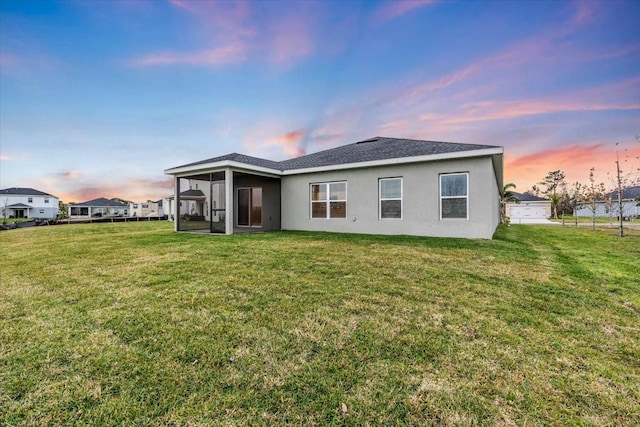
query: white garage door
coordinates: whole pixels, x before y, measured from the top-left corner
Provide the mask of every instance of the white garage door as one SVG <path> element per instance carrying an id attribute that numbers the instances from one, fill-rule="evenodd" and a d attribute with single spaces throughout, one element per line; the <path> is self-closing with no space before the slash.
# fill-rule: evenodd
<path id="1" fill-rule="evenodd" d="M 510 209 L 510 217 L 512 221 L 515 219 L 546 219 L 546 208 L 539 206 L 512 206 Z"/>

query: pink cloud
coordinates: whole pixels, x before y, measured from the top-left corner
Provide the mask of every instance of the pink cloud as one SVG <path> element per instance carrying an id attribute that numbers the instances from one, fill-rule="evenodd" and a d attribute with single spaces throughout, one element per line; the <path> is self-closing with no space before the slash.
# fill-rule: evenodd
<path id="1" fill-rule="evenodd" d="M 584 183 L 588 180 L 590 167 L 596 167 L 597 180 L 603 182 L 608 186 L 612 186 L 611 178 L 615 168 L 615 145 L 604 142 L 581 144 L 577 143 L 564 147 L 553 148 L 525 154 L 511 158 L 508 149 L 505 154 L 505 181 L 514 182 L 518 185 L 518 191 L 523 192 L 538 182 L 542 180 L 548 171 L 561 169 L 566 175 L 566 180 L 569 184 L 576 181 Z M 640 157 L 640 148 L 629 147 L 623 154 L 632 161 Z M 630 163 L 625 167 L 630 170 L 624 172 L 633 172 L 634 164 Z"/>
<path id="2" fill-rule="evenodd" d="M 640 103 L 609 104 L 603 103 L 597 103 L 591 104 L 576 102 L 565 102 L 538 100 L 519 100 L 515 101 L 482 101 L 469 104 L 463 107 L 466 111 L 462 114 L 457 116 L 449 116 L 426 114 L 419 118 L 424 121 L 432 121 L 436 120 L 449 124 L 454 124 L 483 121 L 498 120 L 506 120 L 529 116 L 568 112 L 595 111 L 627 111 L 640 110 Z"/>
<path id="3" fill-rule="evenodd" d="M 436 3 L 436 0 L 397 0 L 393 1 L 383 2 L 381 7 L 380 7 L 373 12 L 369 21 L 375 26 L 380 25 L 406 14 L 414 10 Z"/>
<path id="4" fill-rule="evenodd" d="M 131 65 L 137 67 L 141 67 L 178 64 L 212 66 L 243 62 L 246 58 L 247 48 L 242 42 L 236 42 L 232 44 L 204 50 L 192 52 L 169 52 L 150 55 L 131 61 Z"/>
<path id="5" fill-rule="evenodd" d="M 6 155 L 2 154 L 0 154 L 0 160 L 4 161 L 8 161 L 12 160 L 12 158 Z"/>
<path id="6" fill-rule="evenodd" d="M 274 138 L 273 138 L 267 142 L 267 145 L 272 146 L 277 146 L 283 149 L 285 154 L 291 157 L 298 157 L 306 154 L 306 150 L 301 146 L 301 144 L 305 136 L 304 132 L 300 130 L 289 132 Z"/>
<path id="7" fill-rule="evenodd" d="M 232 39 L 256 35 L 256 31 L 248 20 L 251 14 L 248 1 L 195 1 L 171 0 L 170 3 L 174 6 L 190 14 L 195 18 L 197 23 L 205 38 L 212 35 L 219 36 L 223 36 Z"/>
<path id="8" fill-rule="evenodd" d="M 72 202 L 77 203 L 101 197 L 110 198 L 119 198 L 127 200 L 136 201 L 156 200 L 161 199 L 170 194 L 173 188 L 173 178 L 167 177 L 159 179 L 143 179 L 135 178 L 128 180 L 125 184 L 101 185 L 84 184 L 80 183 L 76 186 L 53 181 L 46 184 L 44 188 L 63 188 L 66 190 L 58 191 L 52 193 L 67 203 Z"/>
<path id="9" fill-rule="evenodd" d="M 269 59 L 276 64 L 286 64 L 308 55 L 313 51 L 313 43 L 310 31 L 310 24 L 303 16 L 289 16 L 272 24 L 270 30 L 270 34 L 268 43 Z"/>
<path id="10" fill-rule="evenodd" d="M 311 54 L 315 48 L 313 27 L 317 17 L 308 7 L 302 7 L 293 12 L 278 15 L 277 19 L 262 19 L 251 6 L 257 5 L 244 1 L 227 2 L 171 0 L 171 4 L 185 13 L 193 22 L 193 27 L 203 47 L 179 51 L 169 51 L 145 55 L 129 61 L 131 65 L 139 67 L 170 65 L 184 65 L 217 66 L 237 63 L 249 60 L 264 62 L 277 65 L 289 65 Z"/>

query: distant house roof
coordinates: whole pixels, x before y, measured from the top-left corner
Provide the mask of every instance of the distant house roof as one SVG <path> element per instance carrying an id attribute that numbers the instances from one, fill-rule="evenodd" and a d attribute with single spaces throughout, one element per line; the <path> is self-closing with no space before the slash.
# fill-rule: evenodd
<path id="1" fill-rule="evenodd" d="M 527 202 L 534 201 L 551 201 L 548 199 L 536 196 L 531 194 L 525 193 L 521 193 L 513 192 L 517 199 L 521 201 Z"/>
<path id="2" fill-rule="evenodd" d="M 42 196 L 47 196 L 56 197 L 52 195 L 32 188 L 28 188 L 12 187 L 13 188 L 8 188 L 0 190 L 0 195 L 25 195 L 29 196 L 33 195 Z"/>
<path id="3" fill-rule="evenodd" d="M 70 206 L 76 206 L 97 207 L 128 207 L 128 205 L 121 203 L 105 198 L 99 198 L 80 203 L 70 204 Z"/>
<path id="4" fill-rule="evenodd" d="M 633 186 L 635 187 L 630 187 L 623 189 L 622 194 L 622 200 L 633 200 L 640 199 L 640 186 Z M 607 198 L 614 200 L 618 200 L 618 192 L 619 191 L 615 190 L 607 193 Z"/>
<path id="5" fill-rule="evenodd" d="M 181 196 L 188 197 L 205 197 L 204 193 L 201 190 L 197 189 L 191 189 L 180 193 Z"/>
<path id="6" fill-rule="evenodd" d="M 180 198 L 183 199 L 196 199 L 205 198 L 204 194 L 201 190 L 197 189 L 189 189 L 191 190 L 187 190 L 180 193 Z M 167 199 L 171 200 L 175 197 L 172 195 L 167 197 Z"/>
<path id="7" fill-rule="evenodd" d="M 232 161 L 282 172 L 302 169 L 306 169 L 398 159 L 449 154 L 488 149 L 494 154 L 502 153 L 502 147 L 496 146 L 406 139 L 383 137 L 377 137 L 334 148 L 279 162 L 233 153 L 179 166 L 164 171 L 170 173 L 178 169 L 218 163 L 226 161 Z"/>

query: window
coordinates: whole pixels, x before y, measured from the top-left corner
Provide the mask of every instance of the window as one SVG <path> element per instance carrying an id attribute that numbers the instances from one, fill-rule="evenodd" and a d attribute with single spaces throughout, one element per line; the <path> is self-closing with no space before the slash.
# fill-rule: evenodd
<path id="1" fill-rule="evenodd" d="M 468 219 L 468 173 L 453 173 L 451 174 L 444 174 L 440 175 L 440 219 Z"/>
<path id="2" fill-rule="evenodd" d="M 386 178 L 382 179 L 379 179 L 379 219 L 402 219 L 402 178 Z"/>
<path id="3" fill-rule="evenodd" d="M 45 212 L 45 210 L 44 209 L 40 209 L 39 212 L 39 214 L 44 214 Z"/>
<path id="4" fill-rule="evenodd" d="M 89 216 L 88 207 L 71 207 L 71 211 L 70 215 L 73 216 Z"/>
<path id="5" fill-rule="evenodd" d="M 47 197 L 44 198 L 44 203 L 49 203 L 49 198 Z"/>
<path id="6" fill-rule="evenodd" d="M 33 203 L 33 198 L 32 197 L 28 197 L 28 203 Z"/>
<path id="7" fill-rule="evenodd" d="M 311 184 L 310 190 L 311 194 L 311 218 L 346 218 L 347 198 L 347 184 L 345 180 L 341 182 L 323 183 Z"/>

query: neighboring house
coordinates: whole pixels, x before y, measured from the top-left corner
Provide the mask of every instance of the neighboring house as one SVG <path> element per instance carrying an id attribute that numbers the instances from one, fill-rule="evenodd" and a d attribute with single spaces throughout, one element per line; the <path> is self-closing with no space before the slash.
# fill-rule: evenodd
<path id="1" fill-rule="evenodd" d="M 59 200 L 56 196 L 31 188 L 15 188 L 0 189 L 0 204 L 2 211 L 2 217 L 11 218 L 56 218 L 58 214 Z"/>
<path id="2" fill-rule="evenodd" d="M 529 220 L 537 220 L 546 219 L 551 216 L 551 201 L 548 199 L 525 193 L 520 193 L 514 192 L 514 194 L 518 200 L 518 202 L 507 202 L 505 211 L 511 223 L 517 223 Z"/>
<path id="3" fill-rule="evenodd" d="M 626 188 L 622 192 L 622 209 L 623 217 L 627 219 L 640 217 L 640 186 L 635 186 Z M 595 201 L 595 217 L 605 217 L 618 218 L 619 204 L 618 190 L 607 193 L 604 200 Z M 576 208 L 575 215 L 582 217 L 594 217 L 594 208 L 589 204 L 584 203 Z"/>
<path id="4" fill-rule="evenodd" d="M 503 148 L 496 146 L 424 141 L 377 137 L 363 141 L 279 162 L 234 153 L 168 169 L 164 172 L 174 177 L 174 205 L 191 200 L 183 199 L 184 188 L 201 191 L 204 198 L 200 200 L 203 216 L 195 222 L 181 210 L 175 225 L 175 231 L 194 230 L 231 234 L 235 232 L 269 230 L 301 230 L 356 233 L 391 234 L 476 238 L 491 238 L 500 221 L 500 191 L 503 187 Z"/>
<path id="5" fill-rule="evenodd" d="M 132 217 L 159 217 L 164 215 L 163 210 L 163 200 L 154 201 L 148 200 L 147 202 L 139 203 L 129 203 L 129 215 Z"/>
<path id="6" fill-rule="evenodd" d="M 128 212 L 129 208 L 128 204 L 118 202 L 105 198 L 97 198 L 83 203 L 69 204 L 68 207 L 69 219 L 80 218 L 103 217 L 122 216 L 128 216 Z"/>
<path id="7" fill-rule="evenodd" d="M 179 209 L 179 215 L 182 217 L 204 217 L 207 210 L 204 205 L 207 204 L 207 198 L 203 192 L 199 189 L 195 188 L 184 191 L 180 194 Z M 169 220 L 174 220 L 176 213 L 175 196 L 170 196 L 166 198 L 168 210 Z M 196 187 L 200 184 L 197 183 L 192 184 Z"/>

